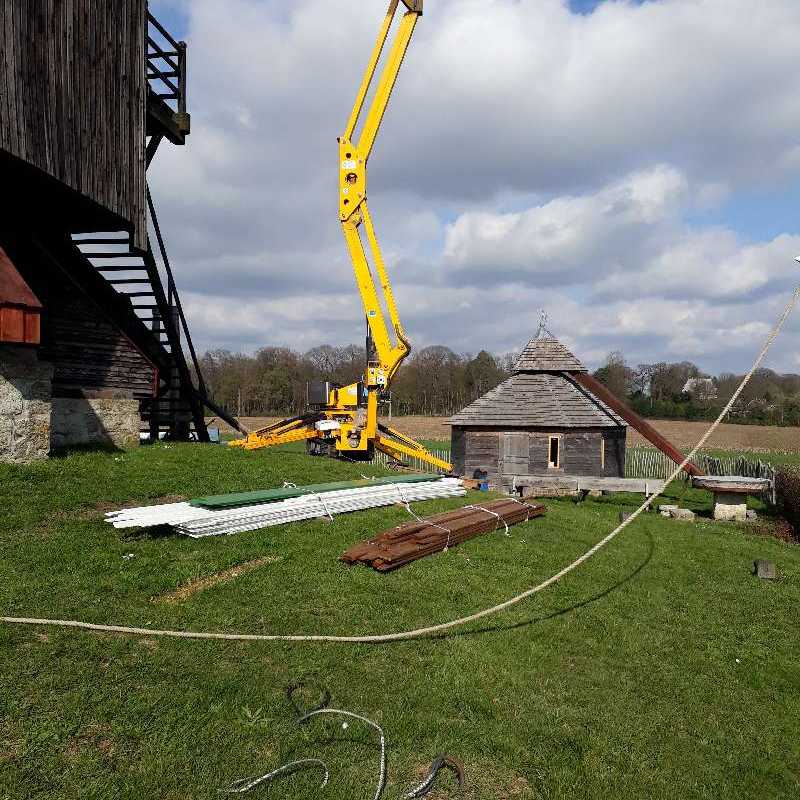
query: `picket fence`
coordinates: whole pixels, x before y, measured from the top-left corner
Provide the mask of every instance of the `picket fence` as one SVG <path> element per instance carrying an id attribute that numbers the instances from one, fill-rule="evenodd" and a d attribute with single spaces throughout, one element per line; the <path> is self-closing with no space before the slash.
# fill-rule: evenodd
<path id="1" fill-rule="evenodd" d="M 423 473 L 430 472 L 434 473 L 441 472 L 437 468 L 420 459 L 413 457 L 403 457 L 403 465 L 414 471 Z M 392 457 L 382 452 L 376 450 L 374 458 L 374 463 L 384 466 L 390 466 L 396 464 L 396 460 Z M 430 449 L 427 451 L 438 458 L 447 462 L 450 462 L 451 453 L 449 449 Z"/>
<path id="2" fill-rule="evenodd" d="M 708 475 L 735 475 L 760 478 L 767 478 L 774 483 L 776 469 L 768 463 L 741 456 L 719 457 L 702 454 L 696 457 L 695 462 Z M 665 479 L 671 474 L 675 466 L 674 462 L 658 449 L 638 447 L 626 449 L 625 478 Z M 439 472 L 436 468 L 419 458 L 407 458 L 403 460 L 406 467 L 419 472 Z M 375 453 L 375 463 L 385 466 L 393 465 L 395 461 L 392 457 L 380 452 Z M 445 461 L 450 461 L 451 453 L 449 449 L 430 449 L 431 454 Z"/>

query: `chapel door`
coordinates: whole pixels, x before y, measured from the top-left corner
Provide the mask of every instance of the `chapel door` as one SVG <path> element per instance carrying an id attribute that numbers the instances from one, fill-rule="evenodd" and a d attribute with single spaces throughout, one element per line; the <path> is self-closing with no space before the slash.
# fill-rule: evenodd
<path id="1" fill-rule="evenodd" d="M 529 434 L 525 432 L 502 432 L 500 436 L 500 450 L 499 471 L 502 476 L 529 475 Z"/>

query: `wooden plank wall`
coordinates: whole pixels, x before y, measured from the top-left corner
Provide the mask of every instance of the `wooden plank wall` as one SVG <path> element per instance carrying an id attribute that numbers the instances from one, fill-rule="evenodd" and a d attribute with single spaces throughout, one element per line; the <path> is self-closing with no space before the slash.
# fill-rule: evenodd
<path id="1" fill-rule="evenodd" d="M 0 0 L 0 148 L 26 161 L 132 223 L 136 246 L 146 246 L 145 166 L 144 162 L 146 91 L 145 65 L 146 0 Z"/>
<path id="2" fill-rule="evenodd" d="M 65 293 L 46 304 L 44 339 L 40 354 L 41 358 L 54 364 L 53 396 L 112 397 L 145 398 L 153 396 L 155 373 L 153 367 L 123 334 L 104 317 L 89 299 L 72 287 Z"/>
<path id="3" fill-rule="evenodd" d="M 626 429 L 611 429 L 604 431 L 605 442 L 605 468 L 603 475 L 611 477 L 625 477 L 626 453 L 626 437 L 627 433 Z"/>
<path id="4" fill-rule="evenodd" d="M 109 318 L 106 312 L 89 297 L 57 266 L 43 261 L 26 244 L 17 242 L 15 246 L 6 243 L 19 273 L 42 304 L 40 359 L 54 365 L 53 396 L 99 398 L 107 397 L 144 398 L 153 396 L 156 377 L 155 368 Z"/>
<path id="5" fill-rule="evenodd" d="M 528 436 L 528 458 L 525 464 L 514 464 L 514 474 L 623 477 L 625 460 L 625 429 L 564 429 L 548 431 L 515 431 L 515 436 Z M 471 477 L 475 469 L 487 470 L 491 482 L 499 485 L 503 466 L 503 443 L 507 433 L 497 429 L 467 429 L 454 426 L 451 433 L 452 459 L 455 474 Z M 549 440 L 551 435 L 559 435 L 561 439 L 561 469 L 555 470 L 548 468 Z M 601 443 L 605 439 L 605 466 L 601 465 Z"/>

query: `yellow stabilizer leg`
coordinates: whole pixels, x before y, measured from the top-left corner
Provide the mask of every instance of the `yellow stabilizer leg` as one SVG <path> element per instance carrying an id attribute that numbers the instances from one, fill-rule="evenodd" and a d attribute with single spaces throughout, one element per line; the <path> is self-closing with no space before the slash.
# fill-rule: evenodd
<path id="1" fill-rule="evenodd" d="M 403 455 L 420 459 L 443 471 L 448 473 L 452 471 L 452 465 L 448 462 L 441 460 L 428 451 L 422 446 L 414 442 L 413 446 L 396 440 L 384 438 L 380 435 L 376 437 L 375 446 L 383 452 L 395 458 L 401 458 Z"/>

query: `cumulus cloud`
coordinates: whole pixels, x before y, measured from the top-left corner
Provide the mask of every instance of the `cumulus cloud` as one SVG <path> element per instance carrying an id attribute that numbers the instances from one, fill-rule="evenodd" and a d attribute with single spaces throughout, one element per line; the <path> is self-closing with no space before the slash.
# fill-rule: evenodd
<path id="1" fill-rule="evenodd" d="M 662 165 L 649 170 L 633 174 L 591 195 L 559 197 L 519 213 L 497 214 L 485 211 L 464 213 L 447 229 L 444 256 L 445 262 L 460 276 L 471 268 L 479 270 L 490 279 L 497 280 L 496 270 L 560 283 L 586 280 L 587 270 L 608 269 L 636 269 L 658 238 L 665 238 L 688 192 L 687 180 L 674 168 Z"/>
<path id="2" fill-rule="evenodd" d="M 444 343 L 459 351 L 508 350 L 521 345 L 534 328 L 539 307 L 550 308 L 554 328 L 591 363 L 618 347 L 637 360 L 695 357 L 711 368 L 741 369 L 798 272 L 789 259 L 800 251 L 797 231 L 761 237 L 743 234 L 735 220 L 698 225 L 699 210 L 717 208 L 751 190 L 766 192 L 800 176 L 800 100 L 794 82 L 800 4 L 793 0 L 652 0 L 643 4 L 606 0 L 589 16 L 571 13 L 566 0 L 438 0 L 427 5 L 372 158 L 370 201 L 408 331 L 417 344 Z M 385 0 L 298 0 L 290 4 L 253 0 L 190 0 L 153 0 L 152 7 L 181 5 L 188 25 L 192 134 L 185 149 L 162 146 L 150 176 L 194 333 L 201 347 L 254 348 L 271 343 L 306 348 L 323 341 L 359 341 L 364 323 L 336 215 L 336 147 L 385 5 Z M 796 357 L 788 345 L 777 351 L 775 365 L 797 370 Z"/>

